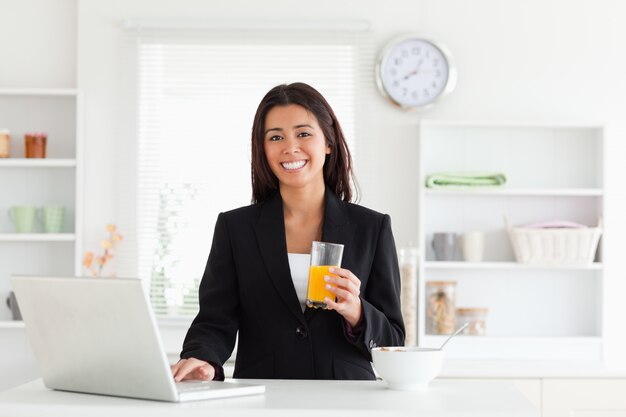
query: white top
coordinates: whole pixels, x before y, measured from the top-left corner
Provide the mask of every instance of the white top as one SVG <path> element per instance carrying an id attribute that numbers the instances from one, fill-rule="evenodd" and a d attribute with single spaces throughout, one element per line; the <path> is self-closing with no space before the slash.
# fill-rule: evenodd
<path id="1" fill-rule="evenodd" d="M 15 417 L 45 416 L 50 417 L 107 417 L 111 416 L 122 417 L 171 417 L 177 415 L 188 417 L 224 416 L 241 417 L 316 417 L 323 416 L 360 417 L 423 416 L 452 417 L 499 417 L 503 416 L 534 417 L 539 415 L 526 398 L 509 382 L 486 380 L 434 380 L 426 391 L 389 391 L 384 381 L 282 380 L 261 380 L 245 379 L 247 383 L 258 383 L 266 386 L 266 393 L 262 395 L 185 403 L 169 403 L 157 401 L 140 400 L 47 390 L 40 379 L 13 389 L 0 393 L 0 415 Z"/>
<path id="2" fill-rule="evenodd" d="M 310 266 L 310 254 L 306 254 L 288 253 L 288 261 L 295 290 L 303 312 L 306 307 L 306 300 L 308 284 L 308 278 Z"/>

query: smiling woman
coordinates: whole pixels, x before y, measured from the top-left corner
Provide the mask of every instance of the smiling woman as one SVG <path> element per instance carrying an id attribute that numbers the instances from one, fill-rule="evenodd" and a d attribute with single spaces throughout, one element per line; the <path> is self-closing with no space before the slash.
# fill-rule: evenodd
<path id="1" fill-rule="evenodd" d="M 404 326 L 400 309 L 400 279 L 397 256 L 389 217 L 351 203 L 351 158 L 341 127 L 330 105 L 318 91 L 303 82 L 276 86 L 266 94 L 257 109 L 252 130 L 252 180 L 254 204 L 220 214 L 216 223 L 214 238 L 199 293 L 200 309 L 185 338 L 180 361 L 172 368 L 175 379 L 223 379 L 222 365 L 230 357 L 238 331 L 239 341 L 234 374 L 235 378 L 326 379 L 376 379 L 371 366 L 371 349 L 379 345 L 402 345 L 404 341 Z M 332 267 L 324 278 L 328 295 L 321 304 L 325 309 L 310 308 L 305 302 L 302 283 L 308 275 L 308 262 L 295 261 L 310 254 L 313 241 L 323 241 L 344 246 L 342 267 Z"/>

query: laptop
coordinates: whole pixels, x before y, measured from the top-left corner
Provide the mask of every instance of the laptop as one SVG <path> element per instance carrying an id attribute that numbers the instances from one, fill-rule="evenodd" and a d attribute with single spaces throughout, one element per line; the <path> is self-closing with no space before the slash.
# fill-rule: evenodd
<path id="1" fill-rule="evenodd" d="M 141 280 L 125 278 L 13 276 L 11 280 L 31 344 L 46 387 L 57 390 L 176 402 L 220 398 L 265 393 L 265 386 L 234 381 L 194 381 L 175 383 L 159 334 L 157 324 Z"/>

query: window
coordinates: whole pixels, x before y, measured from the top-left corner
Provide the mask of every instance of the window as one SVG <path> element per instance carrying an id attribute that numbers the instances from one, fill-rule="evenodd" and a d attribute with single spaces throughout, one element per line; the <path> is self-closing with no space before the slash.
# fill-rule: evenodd
<path id="1" fill-rule="evenodd" d="M 372 65 L 368 32 L 357 30 L 296 31 L 246 30 L 162 31 L 138 31 L 138 122 L 136 217 L 137 275 L 150 281 L 150 295 L 156 315 L 174 317 L 194 315 L 197 311 L 197 290 L 210 249 L 215 221 L 219 212 L 250 204 L 250 132 L 256 107 L 265 93 L 276 84 L 301 81 L 311 84 L 327 98 L 341 122 L 353 154 L 355 154 L 356 138 L 361 131 L 359 113 L 361 91 L 371 91 Z"/>

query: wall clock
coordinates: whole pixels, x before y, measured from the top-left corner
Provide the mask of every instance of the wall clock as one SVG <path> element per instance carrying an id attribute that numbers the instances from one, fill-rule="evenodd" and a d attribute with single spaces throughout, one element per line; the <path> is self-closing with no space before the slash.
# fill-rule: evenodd
<path id="1" fill-rule="evenodd" d="M 446 48 L 442 45 L 416 35 L 405 35 L 394 39 L 385 46 L 382 51 L 376 67 L 376 79 L 379 90 L 391 103 L 402 109 L 409 110 L 421 110 L 429 108 L 443 96 L 455 88 L 457 71 Z"/>

